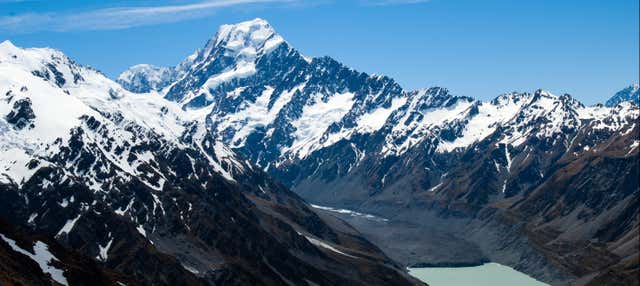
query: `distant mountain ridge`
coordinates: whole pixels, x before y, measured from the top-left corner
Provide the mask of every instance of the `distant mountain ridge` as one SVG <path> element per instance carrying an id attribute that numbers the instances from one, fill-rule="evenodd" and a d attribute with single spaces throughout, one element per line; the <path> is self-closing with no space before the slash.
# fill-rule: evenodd
<path id="1" fill-rule="evenodd" d="M 616 105 L 626 101 L 630 101 L 636 104 L 636 105 L 640 104 L 640 86 L 636 83 L 618 92 L 605 103 L 605 106 L 612 107 Z"/>
<path id="2" fill-rule="evenodd" d="M 119 75 L 118 79 L 116 81 L 126 89 L 132 92 L 140 93 L 144 93 L 156 90 L 160 90 L 173 82 L 178 75 L 177 71 L 171 68 L 160 67 L 144 64 L 143 64 L 133 66 L 126 71 Z"/>

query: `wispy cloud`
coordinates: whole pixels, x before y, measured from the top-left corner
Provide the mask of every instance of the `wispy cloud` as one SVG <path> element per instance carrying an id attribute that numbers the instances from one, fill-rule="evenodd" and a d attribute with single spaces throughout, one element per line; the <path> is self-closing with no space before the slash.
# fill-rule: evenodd
<path id="1" fill-rule="evenodd" d="M 202 0 L 186 4 L 176 5 L 125 7 L 117 7 L 75 12 L 29 13 L 5 16 L 0 16 L 0 31 L 11 33 L 27 33 L 41 31 L 104 30 L 123 29 L 133 27 L 177 22 L 190 19 L 205 17 L 213 14 L 219 9 L 252 4 L 293 3 L 299 2 L 296 0 Z"/>
<path id="2" fill-rule="evenodd" d="M 414 4 L 428 2 L 431 0 L 360 0 L 360 3 L 367 6 L 384 6 L 395 5 L 410 4 Z"/>

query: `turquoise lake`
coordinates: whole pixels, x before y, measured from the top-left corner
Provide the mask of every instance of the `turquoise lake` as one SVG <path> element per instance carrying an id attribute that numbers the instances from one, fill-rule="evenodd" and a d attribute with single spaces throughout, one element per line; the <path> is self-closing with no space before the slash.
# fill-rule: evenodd
<path id="1" fill-rule="evenodd" d="M 409 268 L 409 274 L 427 283 L 432 286 L 511 286 L 515 285 L 522 286 L 550 286 L 537 280 L 510 267 L 495 263 L 487 263 L 483 265 L 472 267 L 465 267 L 447 268 L 443 267 L 427 268 Z"/>

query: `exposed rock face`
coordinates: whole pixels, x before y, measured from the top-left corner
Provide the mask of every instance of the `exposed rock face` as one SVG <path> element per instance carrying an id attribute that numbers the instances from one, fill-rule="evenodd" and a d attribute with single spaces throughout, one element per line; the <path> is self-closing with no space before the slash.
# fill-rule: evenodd
<path id="1" fill-rule="evenodd" d="M 0 112 L 7 114 L 17 103 L 18 109 L 11 118 L 29 118 L 30 128 L 9 128 L 13 123 L 7 118 L 0 119 L 0 232 L 4 236 L 0 244 L 0 282 L 17 282 L 33 285 L 67 284 L 74 285 L 94 284 L 95 279 L 109 286 L 118 283 L 148 285 L 381 285 L 389 284 L 408 285 L 420 284 L 351 227 L 333 217 L 321 217 L 296 195 L 218 141 L 207 132 L 205 116 L 194 116 L 173 103 L 153 94 L 142 95 L 130 93 L 97 71 L 78 65 L 58 51 L 47 49 L 20 49 L 5 41 L 0 47 L 0 89 L 13 97 L 0 102 Z M 51 266 L 39 269 L 37 259 L 28 254 L 33 250 L 31 245 L 50 252 Z M 86 269 L 75 269 L 85 263 Z"/>
<path id="2" fill-rule="evenodd" d="M 5 118 L 8 123 L 13 125 L 17 129 L 22 129 L 26 127 L 33 127 L 32 122 L 34 118 L 35 120 L 35 115 L 31 107 L 31 102 L 29 98 L 24 98 L 14 102 L 13 108 L 9 114 Z"/>

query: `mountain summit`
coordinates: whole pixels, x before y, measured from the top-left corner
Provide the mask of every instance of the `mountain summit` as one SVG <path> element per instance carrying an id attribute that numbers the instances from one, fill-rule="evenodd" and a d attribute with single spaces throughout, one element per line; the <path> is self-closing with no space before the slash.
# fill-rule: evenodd
<path id="1" fill-rule="evenodd" d="M 167 86 L 172 85 L 164 92 L 168 98 L 185 102 L 192 100 L 194 95 L 185 97 L 182 93 L 206 93 L 208 89 L 212 89 L 225 82 L 249 76 L 255 72 L 255 64 L 258 58 L 267 54 L 282 44 L 287 44 L 284 40 L 271 26 L 268 22 L 259 18 L 231 25 L 222 25 L 216 34 L 206 44 L 203 48 L 199 49 L 175 67 L 170 68 L 147 65 L 137 65 L 122 73 L 118 78 L 118 82 L 131 91 L 138 92 L 160 91 Z M 217 73 L 218 77 L 203 78 L 203 74 Z"/>
<path id="2" fill-rule="evenodd" d="M 267 53 L 272 50 L 285 40 L 279 35 L 275 31 L 268 22 L 257 17 L 256 19 L 232 25 L 222 25 L 219 29 L 216 35 L 207 45 L 203 50 L 203 54 L 209 54 L 215 48 L 224 48 L 237 57 L 252 58 L 254 55 Z"/>

